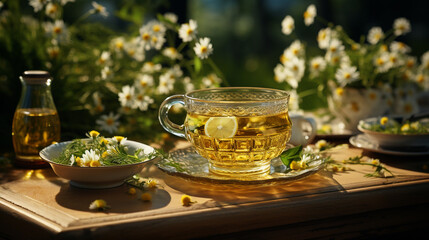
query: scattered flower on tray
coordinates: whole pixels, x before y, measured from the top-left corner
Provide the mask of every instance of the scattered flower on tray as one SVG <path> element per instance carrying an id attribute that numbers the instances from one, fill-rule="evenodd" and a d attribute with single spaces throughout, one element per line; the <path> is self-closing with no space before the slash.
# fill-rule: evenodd
<path id="1" fill-rule="evenodd" d="M 185 206 L 192 206 L 190 205 L 196 202 L 192 201 L 191 197 L 188 195 L 184 194 L 183 196 L 182 194 L 181 201 L 182 205 Z"/>
<path id="2" fill-rule="evenodd" d="M 142 201 L 147 202 L 153 201 L 152 200 L 152 195 L 150 193 L 146 192 L 142 193 L 140 197 Z"/>
<path id="3" fill-rule="evenodd" d="M 89 209 L 92 210 L 98 210 L 103 211 L 109 209 L 110 209 L 110 207 L 105 200 L 101 199 L 98 199 L 94 201 L 90 204 Z"/>

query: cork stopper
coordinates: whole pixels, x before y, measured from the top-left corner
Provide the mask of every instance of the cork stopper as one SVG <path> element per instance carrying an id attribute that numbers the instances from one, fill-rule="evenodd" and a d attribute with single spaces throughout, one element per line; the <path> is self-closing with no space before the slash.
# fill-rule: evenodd
<path id="1" fill-rule="evenodd" d="M 44 83 L 48 81 L 46 80 L 50 80 L 51 76 L 50 75 L 47 71 L 37 70 L 30 70 L 24 72 L 21 77 L 25 82 L 30 83 L 36 84 L 39 83 Z"/>

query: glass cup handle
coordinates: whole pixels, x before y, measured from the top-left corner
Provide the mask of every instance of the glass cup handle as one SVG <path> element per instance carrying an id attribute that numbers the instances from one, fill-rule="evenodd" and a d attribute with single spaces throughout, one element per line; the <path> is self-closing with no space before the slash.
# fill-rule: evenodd
<path id="1" fill-rule="evenodd" d="M 309 123 L 311 127 L 311 131 L 309 135 L 307 136 L 308 140 L 307 138 L 307 144 L 311 142 L 315 137 L 317 133 L 317 126 L 316 122 L 313 118 L 309 117 L 304 117 L 305 121 Z"/>
<path id="2" fill-rule="evenodd" d="M 180 125 L 177 124 L 172 122 L 168 117 L 168 113 L 171 107 L 175 104 L 180 104 L 184 106 L 185 105 L 184 100 L 184 95 L 174 95 L 165 99 L 162 103 L 159 110 L 158 114 L 158 118 L 163 128 L 168 132 L 177 136 L 185 138 L 185 133 L 184 124 Z"/>

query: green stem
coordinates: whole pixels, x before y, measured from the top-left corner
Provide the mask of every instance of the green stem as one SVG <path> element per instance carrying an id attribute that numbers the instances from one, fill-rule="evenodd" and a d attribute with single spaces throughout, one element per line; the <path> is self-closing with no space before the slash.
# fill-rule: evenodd
<path id="1" fill-rule="evenodd" d="M 207 61 L 212 68 L 215 72 L 222 80 L 223 84 L 228 87 L 229 86 L 231 85 L 229 83 L 220 70 L 211 58 L 208 58 Z"/>

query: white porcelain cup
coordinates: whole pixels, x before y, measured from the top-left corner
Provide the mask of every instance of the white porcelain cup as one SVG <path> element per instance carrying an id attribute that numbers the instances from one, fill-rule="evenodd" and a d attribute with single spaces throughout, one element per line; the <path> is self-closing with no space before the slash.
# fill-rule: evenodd
<path id="1" fill-rule="evenodd" d="M 303 145 L 304 146 L 310 143 L 315 137 L 317 133 L 317 127 L 316 122 L 314 118 L 308 117 L 306 117 L 300 114 L 290 113 L 290 117 L 292 122 L 292 131 L 291 138 L 289 142 L 295 146 L 299 145 Z"/>

